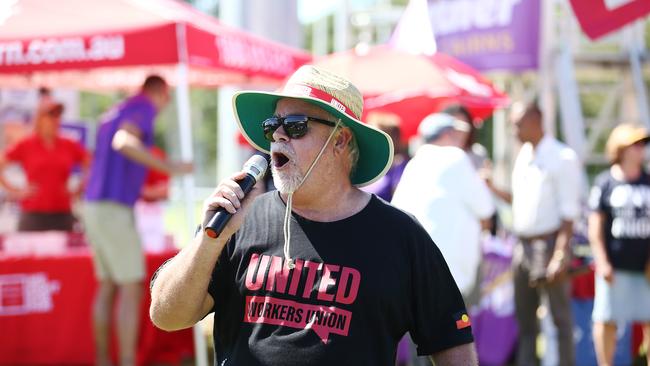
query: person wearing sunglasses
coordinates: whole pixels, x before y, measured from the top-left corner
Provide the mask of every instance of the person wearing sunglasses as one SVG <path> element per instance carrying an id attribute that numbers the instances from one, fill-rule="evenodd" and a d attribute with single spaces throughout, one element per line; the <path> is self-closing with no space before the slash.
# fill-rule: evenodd
<path id="1" fill-rule="evenodd" d="M 151 284 L 152 300 L 150 315 L 154 324 L 167 331 L 189 327 L 214 311 L 215 365 L 330 365 L 342 362 L 357 365 L 394 365 L 397 343 L 409 331 L 421 355 L 429 355 L 439 365 L 477 365 L 470 324 L 461 295 L 440 252 L 422 227 L 409 215 L 359 188 L 378 180 L 390 167 L 394 151 L 390 137 L 383 132 L 361 122 L 363 97 L 350 82 L 325 70 L 311 66 L 303 66 L 295 72 L 279 92 L 243 91 L 233 96 L 235 117 L 242 133 L 253 147 L 271 156 L 271 170 L 277 191 L 263 193 L 258 186 L 245 197 L 237 182 L 246 174 L 239 172 L 220 182 L 204 204 L 204 223 L 210 210 L 223 208 L 232 214 L 232 218 L 217 238 L 212 238 L 199 229 L 193 240 L 174 258 L 161 267 Z"/>

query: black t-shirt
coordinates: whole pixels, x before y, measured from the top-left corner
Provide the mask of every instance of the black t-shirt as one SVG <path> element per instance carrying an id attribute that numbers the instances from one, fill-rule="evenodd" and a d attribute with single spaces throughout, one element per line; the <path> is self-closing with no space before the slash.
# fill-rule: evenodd
<path id="1" fill-rule="evenodd" d="M 608 258 L 614 268 L 635 271 L 643 271 L 650 256 L 650 176 L 645 172 L 634 182 L 623 182 L 614 178 L 608 169 L 597 177 L 590 193 L 589 202 L 590 209 L 603 212 L 605 216 L 604 231 L 605 245 Z"/>
<path id="2" fill-rule="evenodd" d="M 255 200 L 242 227 L 224 249 L 214 270 L 209 292 L 215 301 L 214 341 L 216 365 L 394 365 L 397 342 L 409 330 L 422 356 L 474 341 L 461 295 L 440 252 L 423 228 L 410 216 L 374 196 L 363 210 L 349 218 L 329 223 L 311 221 L 293 214 L 292 219 L 290 252 L 297 266 L 291 271 L 284 266 L 283 247 L 283 218 L 286 207 L 276 191 L 262 195 Z"/>

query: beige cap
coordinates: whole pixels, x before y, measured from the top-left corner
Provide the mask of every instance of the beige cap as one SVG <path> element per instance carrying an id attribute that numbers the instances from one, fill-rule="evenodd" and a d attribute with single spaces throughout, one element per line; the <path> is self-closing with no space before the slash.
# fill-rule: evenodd
<path id="1" fill-rule="evenodd" d="M 638 142 L 642 141 L 646 143 L 650 140 L 650 136 L 646 128 L 638 125 L 631 124 L 625 123 L 627 124 L 621 124 L 612 130 L 606 144 L 605 151 L 610 162 L 615 163 L 619 161 L 620 155 L 624 149 Z"/>

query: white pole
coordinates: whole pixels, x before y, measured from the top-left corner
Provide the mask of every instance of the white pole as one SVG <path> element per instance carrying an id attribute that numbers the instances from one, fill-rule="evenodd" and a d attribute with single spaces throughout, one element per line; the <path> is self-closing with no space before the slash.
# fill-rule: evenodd
<path id="1" fill-rule="evenodd" d="M 327 17 L 323 16 L 314 22 L 312 37 L 313 54 L 318 56 L 322 56 L 328 54 L 328 26 Z"/>
<path id="2" fill-rule="evenodd" d="M 502 187 L 510 187 L 510 176 L 508 169 L 510 163 L 508 160 L 508 147 L 510 146 L 507 133 L 508 129 L 507 125 L 508 123 L 505 107 L 494 111 L 493 118 L 493 128 L 492 132 L 493 140 L 493 153 L 494 163 L 493 180 Z M 505 78 L 501 76 L 495 80 L 495 86 L 501 90 L 505 90 Z"/>
<path id="3" fill-rule="evenodd" d="M 567 44 L 563 44 L 560 49 L 555 61 L 555 78 L 558 84 L 557 90 L 559 103 L 559 108 L 562 122 L 561 128 L 565 141 L 578 155 L 581 162 L 584 162 L 587 156 L 585 129 L 583 114 L 580 102 L 579 88 L 576 77 L 573 61 L 573 56 Z"/>
<path id="4" fill-rule="evenodd" d="M 335 15 L 335 25 L 334 34 L 335 40 L 334 48 L 336 52 L 346 51 L 349 47 L 349 31 L 348 33 L 349 25 L 349 9 L 348 0 L 342 0 L 341 5 Z"/>
<path id="5" fill-rule="evenodd" d="M 553 90 L 554 83 L 553 80 L 553 60 L 555 56 L 554 49 L 555 34 L 554 21 L 554 13 L 556 1 L 540 1 L 542 22 L 541 20 L 541 45 L 539 53 L 539 89 L 540 93 L 538 102 L 539 106 L 543 113 L 543 125 L 546 132 L 552 136 L 556 136 L 555 119 L 555 100 Z"/>
<path id="6" fill-rule="evenodd" d="M 217 150 L 217 176 L 214 183 L 215 187 L 218 182 L 227 177 L 240 170 L 242 166 L 241 150 L 236 140 L 238 131 L 237 124 L 234 120 L 232 105 L 232 96 L 238 89 L 232 86 L 223 86 L 219 88 L 218 96 L 217 121 L 218 125 Z M 220 21 L 225 24 L 243 28 L 244 13 L 252 1 L 226 0 L 220 0 L 219 7 Z"/>
<path id="7" fill-rule="evenodd" d="M 176 85 L 176 98 L 179 128 L 181 160 L 187 162 L 193 161 L 192 136 L 189 91 L 189 84 L 187 60 L 187 48 L 185 28 L 183 24 L 177 24 L 177 38 L 179 50 L 179 62 L 177 66 Z M 186 221 L 186 234 L 182 237 L 192 238 L 196 224 L 194 204 L 194 176 L 191 174 L 186 174 L 181 177 L 182 186 L 181 195 L 184 205 Z M 199 322 L 193 328 L 193 334 L 196 366 L 208 366 L 206 350 L 207 345 Z"/>
<path id="8" fill-rule="evenodd" d="M 214 185 L 216 186 L 218 182 L 225 178 L 242 169 L 242 159 L 239 146 L 237 140 L 238 127 L 234 119 L 232 105 L 232 96 L 238 89 L 231 87 L 220 87 L 218 95 L 218 109 L 217 113 L 218 125 L 217 152 L 217 176 Z"/>
<path id="9" fill-rule="evenodd" d="M 626 28 L 627 42 L 627 46 L 629 54 L 632 81 L 634 85 L 638 115 L 639 119 L 646 127 L 650 127 L 650 111 L 648 106 L 646 86 L 644 80 L 643 68 L 641 62 L 641 56 L 644 50 L 645 46 L 643 39 L 644 22 L 637 21 Z"/>
<path id="10" fill-rule="evenodd" d="M 181 160 L 189 162 L 193 161 L 192 141 L 188 75 L 188 66 L 184 63 L 177 64 L 177 76 L 176 99 L 178 113 Z M 187 222 L 186 228 L 188 232 L 183 236 L 191 239 L 196 223 L 194 203 L 194 178 L 192 174 L 186 174 L 181 177 L 182 183 L 182 198 L 184 205 Z M 197 324 L 193 328 L 194 345 L 196 366 L 208 366 L 206 351 L 207 347 L 201 325 Z"/>

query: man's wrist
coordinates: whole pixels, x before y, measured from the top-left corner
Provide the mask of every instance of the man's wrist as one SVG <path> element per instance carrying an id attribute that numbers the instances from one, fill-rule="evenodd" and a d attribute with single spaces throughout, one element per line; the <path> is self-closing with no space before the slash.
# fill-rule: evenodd
<path id="1" fill-rule="evenodd" d="M 557 261 L 563 264 L 567 262 L 569 258 L 568 259 L 568 254 L 566 250 L 562 249 L 558 249 L 554 251 L 552 255 L 551 260 Z"/>
<path id="2" fill-rule="evenodd" d="M 228 239 L 224 239 L 220 236 L 219 236 L 215 238 L 211 237 L 205 233 L 205 229 L 202 225 L 198 225 L 195 232 L 194 239 L 195 241 L 198 240 L 198 242 L 202 243 L 207 241 L 211 246 L 215 246 L 224 245 L 227 243 Z"/>

